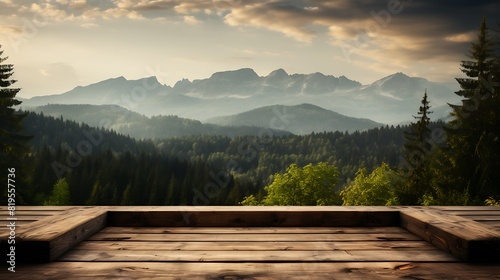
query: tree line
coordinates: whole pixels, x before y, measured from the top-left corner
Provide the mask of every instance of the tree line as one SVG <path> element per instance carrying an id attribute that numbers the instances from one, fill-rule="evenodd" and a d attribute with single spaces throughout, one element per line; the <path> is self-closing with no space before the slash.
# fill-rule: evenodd
<path id="1" fill-rule="evenodd" d="M 342 169 L 339 182 L 335 187 L 337 191 L 351 179 L 360 167 L 372 168 L 383 161 L 398 164 L 402 150 L 404 126 L 387 126 L 363 132 L 329 132 L 298 136 L 276 136 L 265 138 L 254 136 L 242 136 L 234 137 L 206 135 L 188 136 L 155 140 L 136 140 L 105 129 L 99 129 L 60 118 L 49 117 L 34 113 L 26 113 L 23 133 L 34 136 L 29 142 L 32 152 L 25 157 L 26 186 L 21 194 L 26 204 L 52 204 L 56 201 L 62 201 L 66 204 L 91 205 L 209 205 L 235 205 L 247 195 L 263 192 L 265 186 L 271 182 L 275 173 L 283 173 L 290 164 L 301 166 L 311 163 L 327 162 Z M 206 191 L 206 185 L 218 185 L 217 190 Z M 95 146 L 89 139 L 89 135 L 100 140 Z M 68 193 L 63 200 L 60 193 Z"/>

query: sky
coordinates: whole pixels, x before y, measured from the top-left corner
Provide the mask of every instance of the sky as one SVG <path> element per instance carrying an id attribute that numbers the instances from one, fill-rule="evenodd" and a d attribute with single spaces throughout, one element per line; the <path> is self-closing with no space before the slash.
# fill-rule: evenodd
<path id="1" fill-rule="evenodd" d="M 122 76 L 132 80 L 155 75 L 161 83 L 173 86 L 176 81 L 185 78 L 190 80 L 208 78 L 212 73 L 243 68 L 252 68 L 262 77 L 276 69 L 283 68 L 290 74 L 319 72 L 329 75 L 346 77 L 367 84 L 394 73 L 399 72 L 439 82 L 452 82 L 454 78 L 462 76 L 459 64 L 465 58 L 471 43 L 475 38 L 482 17 L 486 15 L 488 25 L 496 28 L 500 18 L 500 4 L 498 0 L 484 1 L 416 0 L 347 0 L 325 1 L 316 0 L 268 1 L 234 0 L 0 0 L 0 42 L 8 63 L 14 64 L 16 85 L 22 89 L 18 96 L 28 98 L 32 96 L 63 93 L 79 85 L 86 85 L 107 79 Z"/>

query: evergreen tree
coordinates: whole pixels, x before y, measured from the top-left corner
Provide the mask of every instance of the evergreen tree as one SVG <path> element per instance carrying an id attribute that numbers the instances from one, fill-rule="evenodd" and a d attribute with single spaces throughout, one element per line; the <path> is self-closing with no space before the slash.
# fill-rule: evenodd
<path id="1" fill-rule="evenodd" d="M 433 148 L 430 142 L 430 130 L 429 126 L 430 122 L 429 114 L 431 114 L 429 102 L 427 97 L 427 91 L 425 91 L 417 116 L 413 117 L 418 121 L 411 124 L 408 131 L 404 132 L 405 141 L 404 148 L 404 156 L 406 164 L 401 171 L 403 179 L 398 189 L 398 198 L 400 203 L 404 205 L 413 205 L 420 204 L 420 200 L 430 187 L 429 170 L 429 156 Z"/>
<path id="2" fill-rule="evenodd" d="M 470 60 L 461 61 L 461 70 L 468 78 L 456 78 L 461 88 L 456 94 L 462 98 L 462 105 L 452 105 L 454 119 L 449 123 L 448 134 L 448 149 L 446 150 L 448 170 L 448 189 L 464 193 L 468 200 L 466 204 L 482 204 L 489 196 L 500 194 L 500 167 L 499 163 L 500 153 L 500 110 L 498 58 L 494 52 L 494 42 L 489 36 L 489 31 L 486 25 L 486 20 L 484 17 L 481 23 L 476 41 L 472 43 L 469 55 Z"/>
<path id="3" fill-rule="evenodd" d="M 9 78 L 13 75 L 13 64 L 1 64 L 9 58 L 7 57 L 2 57 L 3 53 L 0 46 L 0 176 L 1 182 L 7 182 L 6 174 L 8 168 L 15 168 L 17 174 L 16 179 L 16 185 L 19 185 L 21 179 L 26 177 L 21 174 L 22 161 L 28 150 L 27 141 L 31 138 L 18 133 L 22 130 L 22 120 L 27 115 L 17 113 L 13 107 L 21 104 L 21 101 L 15 99 L 16 95 L 20 90 L 19 88 L 10 88 L 16 81 Z"/>

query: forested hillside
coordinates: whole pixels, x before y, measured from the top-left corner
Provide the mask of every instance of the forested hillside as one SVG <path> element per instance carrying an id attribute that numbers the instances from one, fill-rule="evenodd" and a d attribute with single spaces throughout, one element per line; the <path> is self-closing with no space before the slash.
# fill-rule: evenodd
<path id="1" fill-rule="evenodd" d="M 301 136 L 242 136 L 234 137 L 205 135 L 140 141 L 103 129 L 97 129 L 71 121 L 30 113 L 25 120 L 25 133 L 35 135 L 31 141 L 32 151 L 28 159 L 27 188 L 21 193 L 25 203 L 42 204 L 49 198 L 58 179 L 64 179 L 68 186 L 71 204 L 108 205 L 178 205 L 182 204 L 195 205 L 215 204 L 235 205 L 247 195 L 261 192 L 264 186 L 270 182 L 273 174 L 284 171 L 289 164 L 305 165 L 309 163 L 326 162 L 336 165 L 340 172 L 339 190 L 352 178 L 360 167 L 372 168 L 384 161 L 396 166 L 400 159 L 403 140 L 403 127 L 385 127 L 350 134 L 344 132 L 320 133 Z"/>
<path id="2" fill-rule="evenodd" d="M 238 135 L 259 135 L 260 127 L 248 125 L 243 125 L 225 126 L 213 124 L 206 124 L 196 120 L 183 118 L 172 115 L 165 116 L 161 115 L 149 117 L 145 116 L 116 105 L 62 104 L 52 104 L 29 109 L 31 111 L 58 118 L 62 116 L 65 119 L 72 120 L 79 123 L 84 123 L 94 127 L 106 128 L 131 137 L 137 139 L 163 138 L 170 137 L 196 135 L 202 134 L 235 136 Z M 282 135 L 288 135 L 292 133 L 277 129 L 273 129 L 273 134 Z"/>

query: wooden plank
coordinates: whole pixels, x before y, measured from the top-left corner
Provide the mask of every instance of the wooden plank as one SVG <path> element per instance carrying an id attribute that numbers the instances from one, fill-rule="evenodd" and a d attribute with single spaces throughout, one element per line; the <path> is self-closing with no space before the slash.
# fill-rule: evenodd
<path id="1" fill-rule="evenodd" d="M 67 210 L 62 211 L 50 210 L 40 210 L 38 211 L 34 210 L 31 210 L 27 211 L 15 211 L 15 217 L 24 216 L 50 216 L 64 214 Z M 5 211 L 4 212 L 0 212 L 0 217 L 10 217 L 9 213 Z"/>
<path id="2" fill-rule="evenodd" d="M 15 207 L 15 211 L 61 211 L 65 211 L 76 208 L 83 208 L 80 206 L 27 206 L 21 205 Z M 8 211 L 8 206 L 2 205 L 4 206 L 0 206 L 0 211 Z"/>
<path id="3" fill-rule="evenodd" d="M 380 250 L 346 251 L 342 250 L 332 251 L 125 251 L 121 250 L 109 251 L 71 250 L 57 261 L 102 262 L 126 262 L 133 261 L 164 262 L 256 262 L 260 263 L 265 262 L 323 262 L 372 261 L 402 261 L 425 262 L 454 262 L 458 260 L 446 253 L 437 250 L 435 251 L 398 251 L 392 250 L 388 251 Z"/>
<path id="4" fill-rule="evenodd" d="M 11 273 L 6 270 L 0 270 L 0 279 L 24 280 L 25 279 L 35 280 L 44 279 L 62 280 L 71 279 L 206 279 L 306 279 L 310 280 L 321 279 L 379 280 L 410 279 L 440 280 L 447 279 L 465 280 L 472 279 L 498 279 L 500 275 L 500 267 L 493 265 L 475 265 L 459 263 L 423 263 L 401 262 L 352 262 L 312 263 L 303 262 L 295 263 L 198 263 L 117 262 L 110 263 L 96 262 L 55 262 L 50 264 L 40 265 L 33 265 L 22 267 L 15 273 Z"/>
<path id="5" fill-rule="evenodd" d="M 46 262 L 54 260 L 74 246 L 100 230 L 106 225 L 106 217 L 107 209 L 98 207 L 92 208 L 75 208 L 67 211 L 66 215 L 56 215 L 49 218 L 34 222 L 28 227 L 24 227 L 16 232 L 16 253 L 18 256 L 17 261 L 33 262 Z M 0 237 L 0 245 L 2 253 L 6 253 L 9 247 L 7 243 L 8 233 L 3 233 Z"/>
<path id="6" fill-rule="evenodd" d="M 446 214 L 450 214 L 462 216 L 473 216 L 477 215 L 486 216 L 499 216 L 500 218 L 500 207 L 499 209 L 495 211 L 487 210 L 481 211 L 483 210 L 470 211 L 466 210 L 458 211 L 442 211 L 445 212 Z"/>
<path id="7" fill-rule="evenodd" d="M 35 221 L 47 218 L 52 216 L 53 215 L 48 216 L 30 215 L 28 216 L 17 216 L 13 217 L 7 216 L 0 216 L 0 221 L 11 221 L 11 219 L 13 219 L 17 221 Z"/>
<path id="8" fill-rule="evenodd" d="M 283 233 L 306 234 L 312 233 L 339 234 L 380 233 L 409 233 L 400 227 L 106 227 L 99 232 L 102 233 L 115 233 L 150 234 L 174 234 L 183 233 L 187 234 L 194 233 L 209 233 L 213 234 L 228 233 L 234 234 L 245 233 L 261 234 L 262 233 Z"/>
<path id="9" fill-rule="evenodd" d="M 456 215 L 467 219 L 468 219 L 476 221 L 500 221 L 500 216 L 495 216 L 481 215 L 477 215 L 473 216 L 467 215 L 468 216 Z"/>
<path id="10" fill-rule="evenodd" d="M 444 212 L 423 210 L 403 210 L 401 213 L 401 223 L 402 227 L 413 233 L 441 249 L 463 260 L 471 262 L 483 262 L 500 261 L 500 234 L 472 220 L 458 216 L 445 214 Z"/>
<path id="11" fill-rule="evenodd" d="M 500 208 L 499 206 L 431 206 L 429 207 L 416 207 L 414 208 L 425 209 L 432 209 L 442 211 L 498 211 Z"/>
<path id="12" fill-rule="evenodd" d="M 17 228 L 17 226 L 20 226 L 30 225 L 36 222 L 40 220 L 20 220 L 16 221 L 15 220 L 11 221 L 2 221 L 3 223 L 2 228 L 8 229 L 7 228 L 7 224 L 8 226 L 9 222 L 15 222 Z"/>
<path id="13" fill-rule="evenodd" d="M 413 234 L 408 233 L 388 234 L 306 234 L 301 235 L 293 234 L 254 234 L 250 233 L 234 234 L 120 234 L 116 233 L 110 234 L 100 232 L 86 239 L 92 241 L 178 241 L 419 241 L 423 239 Z"/>
<path id="14" fill-rule="evenodd" d="M 108 222 L 110 226 L 137 227 L 156 227 L 158 226 L 185 227 L 277 227 L 298 226 L 305 227 L 309 226 L 348 227 L 358 226 L 365 227 L 378 227 L 397 226 L 399 223 L 399 216 L 398 211 L 387 210 L 383 211 L 336 211 L 330 212 L 318 210 L 314 211 L 311 210 L 302 212 L 297 210 L 288 212 L 274 210 L 273 207 L 268 207 L 266 211 L 252 211 L 248 208 L 243 211 L 236 209 L 242 209 L 247 207 L 237 208 L 233 211 L 196 211 L 191 212 L 174 210 L 168 211 L 163 210 L 151 211 L 144 210 L 140 211 L 135 210 L 127 211 L 122 210 L 117 211 L 113 207 L 108 214 Z"/>
<path id="15" fill-rule="evenodd" d="M 137 241 L 133 242 L 121 241 L 112 242 L 90 241 L 84 241 L 71 250 L 83 250 L 106 251 L 118 250 L 143 251 L 175 251 L 179 250 L 188 251 L 234 251 L 238 250 L 243 251 L 291 251 L 330 250 L 414 250 L 418 251 L 427 250 L 437 250 L 436 248 L 425 241 L 359 241 L 337 242 L 329 242 L 315 241 L 303 242 L 297 241 L 293 242 L 287 241 L 263 241 L 257 242 L 253 241 L 249 242 L 213 241 L 162 242 L 146 241 Z"/>
<path id="16" fill-rule="evenodd" d="M 481 221 L 480 223 L 486 227 L 490 229 L 500 233 L 500 221 Z"/>

